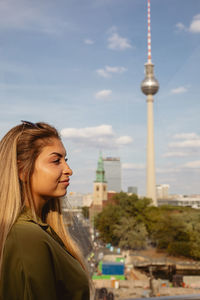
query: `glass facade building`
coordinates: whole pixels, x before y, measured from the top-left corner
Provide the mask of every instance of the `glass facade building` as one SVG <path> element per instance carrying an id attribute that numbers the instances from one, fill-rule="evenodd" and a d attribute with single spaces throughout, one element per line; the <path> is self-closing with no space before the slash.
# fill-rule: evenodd
<path id="1" fill-rule="evenodd" d="M 105 178 L 107 182 L 107 190 L 110 191 L 120 192 L 122 190 L 121 183 L 121 165 L 120 158 L 108 157 L 103 159 L 105 174 Z"/>

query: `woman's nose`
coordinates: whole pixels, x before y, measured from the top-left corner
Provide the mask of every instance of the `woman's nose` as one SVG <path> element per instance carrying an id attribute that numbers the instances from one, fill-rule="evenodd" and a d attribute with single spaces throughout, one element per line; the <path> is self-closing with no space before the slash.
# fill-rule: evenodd
<path id="1" fill-rule="evenodd" d="M 71 169 L 67 163 L 66 162 L 65 167 L 63 171 L 63 173 L 69 175 L 70 177 L 73 173 L 72 169 Z"/>

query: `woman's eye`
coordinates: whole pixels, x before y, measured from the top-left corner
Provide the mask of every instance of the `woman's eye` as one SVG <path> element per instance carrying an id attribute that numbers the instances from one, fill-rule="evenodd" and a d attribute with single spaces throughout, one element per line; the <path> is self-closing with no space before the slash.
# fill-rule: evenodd
<path id="1" fill-rule="evenodd" d="M 60 163 L 60 159 L 57 159 L 53 161 L 53 163 L 58 164 Z"/>

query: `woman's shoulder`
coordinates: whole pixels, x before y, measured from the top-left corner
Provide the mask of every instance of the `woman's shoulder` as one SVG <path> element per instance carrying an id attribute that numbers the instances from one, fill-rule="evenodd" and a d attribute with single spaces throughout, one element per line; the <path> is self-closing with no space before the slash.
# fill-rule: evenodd
<path id="1" fill-rule="evenodd" d="M 49 243 L 50 245 L 50 237 L 48 233 L 43 229 L 42 229 L 40 225 L 31 221 L 22 221 L 18 222 L 18 220 L 12 227 L 9 234 L 8 234 L 5 246 L 7 250 L 9 250 L 13 251 L 13 249 L 20 251 L 20 249 L 27 249 L 28 251 L 35 252 L 40 248 L 40 249 L 46 247 Z"/>
<path id="2" fill-rule="evenodd" d="M 14 224 L 11 230 L 11 235 L 13 231 L 14 234 L 20 233 L 20 237 L 22 235 L 36 234 L 37 235 L 44 235 L 46 231 L 46 229 L 50 226 L 46 225 L 46 228 L 42 227 L 40 224 L 35 221 L 31 220 L 22 220 L 19 218 Z"/>
<path id="3" fill-rule="evenodd" d="M 7 238 L 5 245 L 3 262 L 5 271 L 8 266 L 13 266 L 13 269 L 18 268 L 16 267 L 22 265 L 23 272 L 30 273 L 29 271 L 33 269 L 33 265 L 37 269 L 36 272 L 40 273 L 39 269 L 41 269 L 43 265 L 47 266 L 52 264 L 52 260 L 55 255 L 54 247 L 52 244 L 51 238 L 48 233 L 43 230 L 39 225 L 32 222 L 16 222 L 13 226 Z"/>
<path id="4" fill-rule="evenodd" d="M 48 231 L 49 225 L 45 223 L 43 223 L 41 219 L 38 217 L 33 217 L 30 209 L 25 207 L 24 206 L 21 213 L 16 220 L 10 231 L 9 236 L 8 234 L 7 240 L 13 240 L 11 239 L 17 240 L 15 239 L 22 241 L 22 243 L 25 238 L 28 241 L 34 238 L 44 238 L 44 237 L 48 238 L 48 235 L 46 231 Z"/>

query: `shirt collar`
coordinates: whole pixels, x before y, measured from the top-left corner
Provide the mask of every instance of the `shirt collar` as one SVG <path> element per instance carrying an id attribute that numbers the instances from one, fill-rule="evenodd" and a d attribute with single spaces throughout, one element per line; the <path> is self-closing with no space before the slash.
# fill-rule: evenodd
<path id="1" fill-rule="evenodd" d="M 72 255 L 66 248 L 66 247 L 61 239 L 58 235 L 51 227 L 51 226 L 46 223 L 43 222 L 40 217 L 36 215 L 36 218 L 34 218 L 30 208 L 26 207 L 25 206 L 22 210 L 22 211 L 17 220 L 17 222 L 32 222 L 36 224 L 37 224 L 54 238 L 65 250 L 66 251 L 71 255 Z"/>
<path id="2" fill-rule="evenodd" d="M 43 228 L 43 229 L 47 229 L 49 226 L 48 224 L 43 222 L 40 217 L 36 215 L 36 218 L 33 217 L 32 213 L 30 208 L 26 207 L 24 207 L 17 221 L 23 221 L 32 222 L 37 224 Z"/>

